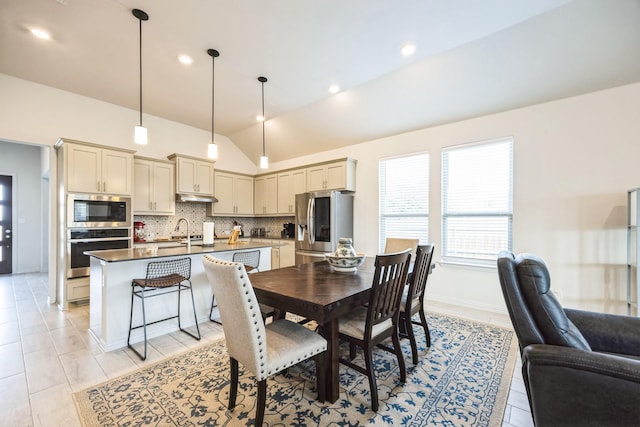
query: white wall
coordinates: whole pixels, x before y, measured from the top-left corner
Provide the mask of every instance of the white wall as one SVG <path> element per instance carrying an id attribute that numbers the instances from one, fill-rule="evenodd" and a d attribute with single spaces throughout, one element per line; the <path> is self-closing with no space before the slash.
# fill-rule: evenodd
<path id="1" fill-rule="evenodd" d="M 42 213 L 43 209 L 41 197 L 41 170 L 40 166 L 41 148 L 37 146 L 13 144 L 0 141 L 0 174 L 13 176 L 13 202 L 12 235 L 13 273 L 20 273 L 46 271 L 48 266 L 42 266 Z"/>
<path id="2" fill-rule="evenodd" d="M 440 155 L 442 147 L 514 135 L 514 252 L 535 252 L 545 259 L 551 271 L 553 287 L 566 305 L 611 312 L 624 312 L 626 240 L 626 190 L 640 185 L 640 174 L 637 164 L 640 157 L 640 119 L 640 83 L 613 89 L 407 133 L 270 165 L 273 170 L 346 156 L 358 159 L 354 241 L 358 251 L 374 254 L 378 251 L 377 187 L 378 159 L 425 150 L 431 154 L 431 239 L 436 245 L 436 261 L 439 260 L 440 234 Z M 51 145 L 60 136 L 132 149 L 131 136 L 137 116 L 133 111 L 0 74 L 0 89 L 6 101 L 0 105 L 0 138 Z M 439 265 L 430 280 L 429 298 L 500 311 L 504 307 L 495 270 Z M 208 132 L 153 117 L 144 117 L 144 123 L 149 129 L 150 145 L 141 149 L 139 154 L 151 157 L 162 157 L 174 152 L 202 156 L 210 137 Z M 227 139 L 222 139 L 217 168 L 256 174 L 257 168 Z"/>
<path id="3" fill-rule="evenodd" d="M 282 168 L 339 157 L 349 156 L 358 159 L 354 241 L 357 250 L 372 254 L 378 250 L 378 195 L 377 167 L 380 158 L 428 150 L 431 156 L 430 219 L 431 240 L 436 244 L 435 260 L 439 262 L 441 206 L 440 196 L 441 148 L 510 135 L 514 136 L 514 215 L 513 252 L 533 252 L 544 258 L 551 272 L 552 285 L 565 305 L 602 311 L 626 313 L 626 190 L 640 186 L 640 83 L 613 89 L 393 136 L 337 150 L 275 164 L 272 168 Z M 473 268 L 439 264 L 430 279 L 429 298 L 487 309 L 505 310 L 495 269 Z"/>
<path id="4" fill-rule="evenodd" d="M 143 114 L 143 122 L 148 131 L 149 143 L 146 147 L 133 144 L 133 127 L 138 123 L 139 113 L 135 111 L 6 75 L 0 73 L 0 92 L 3 96 L 3 101 L 0 105 L 0 139 L 51 146 L 61 137 L 99 144 L 135 150 L 137 155 L 163 159 L 173 153 L 177 153 L 206 158 L 207 146 L 211 139 L 211 133 L 206 131 L 156 117 Z M 252 174 L 257 173 L 258 169 L 227 137 L 216 134 L 216 141 L 219 146 L 219 159 L 216 163 L 216 168 Z"/>

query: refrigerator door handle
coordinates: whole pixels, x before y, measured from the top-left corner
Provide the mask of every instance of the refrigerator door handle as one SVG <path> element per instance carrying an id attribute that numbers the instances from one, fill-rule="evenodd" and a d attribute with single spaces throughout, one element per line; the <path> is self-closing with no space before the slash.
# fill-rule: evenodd
<path id="1" fill-rule="evenodd" d="M 307 223 L 309 234 L 309 242 L 312 246 L 315 242 L 315 231 L 314 227 L 315 217 L 315 198 L 312 197 L 309 199 L 307 213 L 308 211 Z"/>

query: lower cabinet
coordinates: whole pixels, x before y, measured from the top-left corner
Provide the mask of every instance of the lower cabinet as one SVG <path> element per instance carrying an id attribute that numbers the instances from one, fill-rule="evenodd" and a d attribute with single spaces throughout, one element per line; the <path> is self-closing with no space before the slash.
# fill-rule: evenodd
<path id="1" fill-rule="evenodd" d="M 271 258 L 271 269 L 281 268 L 295 265 L 295 245 L 293 241 L 282 239 L 256 238 L 252 238 L 251 241 L 258 243 L 266 243 L 272 245 Z"/>

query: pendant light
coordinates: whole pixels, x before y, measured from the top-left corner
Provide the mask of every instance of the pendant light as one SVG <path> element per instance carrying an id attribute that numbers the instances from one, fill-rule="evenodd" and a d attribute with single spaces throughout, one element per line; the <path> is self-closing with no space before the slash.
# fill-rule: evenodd
<path id="1" fill-rule="evenodd" d="M 141 145 L 146 145 L 148 141 L 147 134 L 147 129 L 142 124 L 142 21 L 146 21 L 150 18 L 147 13 L 139 9 L 133 9 L 132 13 L 139 21 L 139 107 L 140 105 L 139 114 L 139 125 L 136 125 L 134 129 L 134 143 Z"/>
<path id="2" fill-rule="evenodd" d="M 211 120 L 211 142 L 208 146 L 207 156 L 211 159 L 218 159 L 218 147 L 215 142 L 214 123 L 214 104 L 215 96 L 214 98 L 215 90 L 215 58 L 219 56 L 219 52 L 214 49 L 208 49 L 207 52 L 212 58 L 212 97 Z"/>
<path id="3" fill-rule="evenodd" d="M 262 77 L 258 77 L 258 81 L 261 82 L 262 88 L 262 155 L 260 158 L 260 169 L 268 169 L 268 158 L 265 151 L 265 124 L 266 118 L 264 112 L 264 83 L 268 81 L 266 77 L 260 76 Z"/>

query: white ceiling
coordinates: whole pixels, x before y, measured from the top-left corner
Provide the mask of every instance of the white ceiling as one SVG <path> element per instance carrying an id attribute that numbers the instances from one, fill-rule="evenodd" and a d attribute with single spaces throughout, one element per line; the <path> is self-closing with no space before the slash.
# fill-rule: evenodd
<path id="1" fill-rule="evenodd" d="M 131 13 L 132 8 L 144 9 L 151 18 L 143 24 L 143 112 L 211 131 L 211 58 L 205 51 L 211 47 L 221 52 L 216 61 L 215 132 L 227 136 L 256 163 L 261 153 L 261 128 L 255 118 L 260 111 L 260 74 L 270 79 L 265 85 L 266 145 L 270 161 L 278 161 L 439 124 L 640 81 L 640 0 L 347 0 L 0 0 L 0 72 L 138 110 L 138 21 Z M 52 40 L 46 42 L 33 38 L 28 29 L 41 26 L 52 33 Z M 415 55 L 407 59 L 399 54 L 399 47 L 410 40 L 418 45 Z M 181 52 L 193 56 L 194 64 L 185 67 L 176 60 Z M 327 91 L 330 83 L 338 83 L 344 90 L 333 96 Z M 137 124 L 138 114 L 132 111 L 132 125 Z M 153 143 L 153 129 L 148 130 Z"/>

